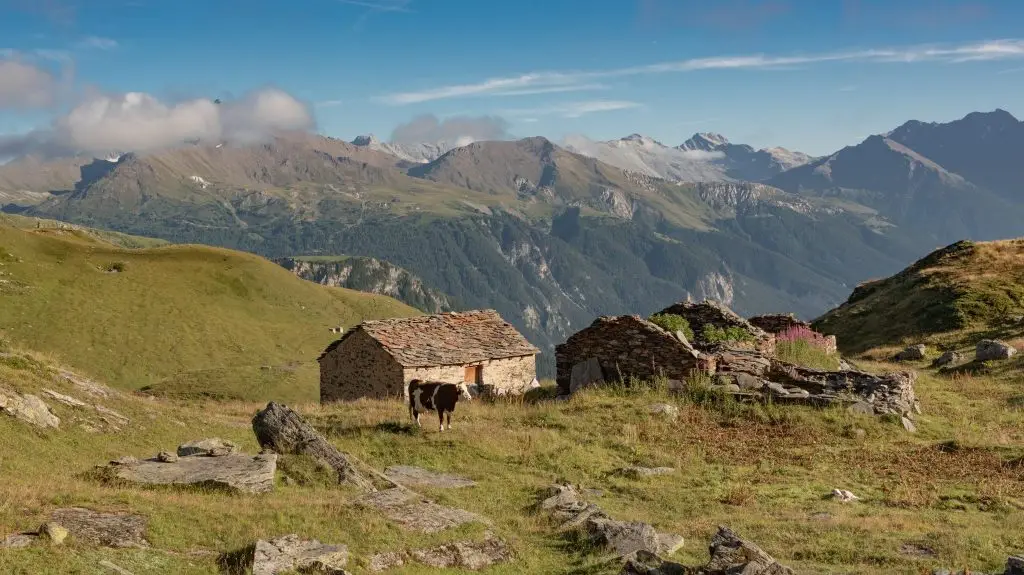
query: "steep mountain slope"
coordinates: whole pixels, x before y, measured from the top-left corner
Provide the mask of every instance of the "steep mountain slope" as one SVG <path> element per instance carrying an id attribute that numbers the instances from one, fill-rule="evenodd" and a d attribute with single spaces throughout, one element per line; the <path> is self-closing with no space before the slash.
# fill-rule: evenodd
<path id="1" fill-rule="evenodd" d="M 428 286 L 418 277 L 403 269 L 388 262 L 373 258 L 356 256 L 306 257 L 280 258 L 274 261 L 301 278 L 323 285 L 346 288 L 364 292 L 388 296 L 429 314 L 440 313 L 456 309 L 448 296 L 441 292 Z"/>
<path id="2" fill-rule="evenodd" d="M 1024 202 L 1024 123 L 1005 111 L 998 109 L 989 113 L 974 112 L 961 119 L 948 123 L 925 123 L 917 121 L 908 122 L 886 135 L 889 139 L 910 148 L 977 185 L 998 193 L 1017 202 Z"/>
<path id="3" fill-rule="evenodd" d="M 966 332 L 1005 335 L 1007 330 L 1019 337 L 1024 330 L 1018 318 L 1024 315 L 1024 239 L 989 242 L 958 242 L 933 252 L 892 277 L 863 283 L 856 288 L 844 304 L 815 320 L 815 329 L 836 336 L 841 347 L 857 352 L 883 345 L 897 345 L 912 339 L 916 342 L 946 335 L 947 343 L 963 340 Z"/>
<path id="4" fill-rule="evenodd" d="M 678 147 L 669 147 L 649 137 L 635 134 L 614 141 L 596 142 L 581 136 L 566 137 L 565 145 L 568 150 L 591 157 L 617 167 L 672 181 L 695 182 L 722 181 L 762 181 L 793 167 L 806 163 L 812 159 L 804 154 L 780 148 L 756 150 L 752 146 L 732 144 L 722 135 L 709 133 L 698 133 Z"/>
<path id="5" fill-rule="evenodd" d="M 292 365 L 287 369 L 315 369 L 312 360 L 332 337 L 327 328 L 355 323 L 362 319 L 408 315 L 420 313 L 390 298 L 304 282 L 283 268 L 256 256 L 217 248 L 193 246 L 171 246 L 134 250 L 121 247 L 92 232 L 27 226 L 23 219 L 17 227 L 0 223 L 0 334 L 14 344 L 54 355 L 67 365 L 132 390 L 171 377 L 189 380 L 202 389 L 207 369 L 236 370 L 236 380 L 265 366 Z M 206 391 L 215 395 L 218 390 L 212 384 Z"/>
<path id="6" fill-rule="evenodd" d="M 868 138 L 858 145 L 847 147 L 829 156 L 785 172 L 769 180 L 770 185 L 810 197 L 835 197 L 869 206 L 896 225 L 901 226 L 921 240 L 922 249 L 961 238 L 994 239 L 1019 235 L 1024 221 L 1024 204 L 1014 203 L 947 170 L 932 160 L 894 140 L 877 135 Z"/>

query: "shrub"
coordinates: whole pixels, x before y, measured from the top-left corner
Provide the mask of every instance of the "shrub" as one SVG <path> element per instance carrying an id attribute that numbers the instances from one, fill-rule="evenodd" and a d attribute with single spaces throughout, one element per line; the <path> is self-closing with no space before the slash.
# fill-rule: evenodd
<path id="1" fill-rule="evenodd" d="M 106 271 L 110 273 L 120 273 L 125 271 L 126 265 L 124 262 L 119 261 L 111 263 L 108 267 Z"/>
<path id="2" fill-rule="evenodd" d="M 792 326 L 777 335 L 776 339 L 778 343 L 789 342 L 804 341 L 811 345 L 824 349 L 828 348 L 828 344 L 826 336 L 811 329 L 805 326 Z"/>
<path id="3" fill-rule="evenodd" d="M 828 350 L 829 345 L 826 336 L 804 326 L 792 326 L 777 335 L 776 355 L 780 360 L 810 368 L 832 370 L 839 369 L 839 358 Z"/>
<path id="4" fill-rule="evenodd" d="M 695 335 L 688 322 L 684 317 L 674 314 L 655 314 L 648 317 L 649 321 L 670 332 L 682 331 L 688 341 L 692 341 Z"/>
<path id="5" fill-rule="evenodd" d="M 709 344 L 721 342 L 742 342 L 754 340 L 752 334 L 740 327 L 732 327 L 722 328 L 714 326 L 710 324 L 705 324 L 702 333 L 702 339 L 705 343 Z"/>

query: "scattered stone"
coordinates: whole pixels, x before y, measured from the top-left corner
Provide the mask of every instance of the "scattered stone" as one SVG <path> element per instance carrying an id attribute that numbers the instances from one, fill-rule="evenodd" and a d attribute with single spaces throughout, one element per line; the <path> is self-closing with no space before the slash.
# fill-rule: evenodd
<path id="1" fill-rule="evenodd" d="M 629 555 L 619 575 L 687 575 L 691 572 L 681 564 L 665 561 L 657 555 L 648 551 L 640 550 Z"/>
<path id="2" fill-rule="evenodd" d="M 900 546 L 900 553 L 906 555 L 918 557 L 936 557 L 937 553 L 931 548 L 921 544 L 915 543 L 906 543 Z"/>
<path id="3" fill-rule="evenodd" d="M 39 536 L 47 538 L 53 545 L 61 545 L 69 534 L 68 530 L 59 524 L 52 522 L 47 522 L 41 526 L 38 532 Z"/>
<path id="4" fill-rule="evenodd" d="M 412 485 L 440 488 L 461 488 L 475 486 L 476 482 L 462 477 L 435 472 L 412 466 L 391 466 L 385 469 L 384 475 L 396 483 L 407 486 Z"/>
<path id="5" fill-rule="evenodd" d="M 739 537 L 728 527 L 720 526 L 712 539 L 710 547 L 711 561 L 701 570 L 702 575 L 730 575 L 734 574 L 751 575 L 795 575 L 791 569 L 780 564 L 771 556 L 754 544 Z"/>
<path id="6" fill-rule="evenodd" d="M 237 445 L 232 442 L 218 438 L 210 438 L 189 442 L 178 446 L 177 453 L 178 457 L 197 456 L 220 457 L 236 453 L 238 449 Z"/>
<path id="7" fill-rule="evenodd" d="M 405 555 L 394 552 L 377 553 L 371 557 L 369 563 L 369 569 L 374 572 L 379 572 L 401 566 L 405 564 Z"/>
<path id="8" fill-rule="evenodd" d="M 768 389 L 774 394 L 780 395 L 784 396 L 789 395 L 789 391 L 785 386 L 779 383 L 769 381 L 767 384 Z"/>
<path id="9" fill-rule="evenodd" d="M 269 540 L 258 540 L 254 546 L 252 561 L 252 575 L 272 575 L 292 571 L 303 573 L 342 575 L 346 572 L 342 569 L 348 561 L 347 547 L 343 545 L 327 545 L 315 540 L 303 540 L 296 534 L 289 534 Z"/>
<path id="10" fill-rule="evenodd" d="M 733 377 L 737 386 L 742 390 L 749 391 L 762 389 L 765 385 L 765 380 L 750 374 L 741 372 L 735 374 Z"/>
<path id="11" fill-rule="evenodd" d="M 964 361 L 964 357 L 961 353 L 954 351 L 946 351 L 932 362 L 932 367 L 941 367 L 960 363 Z"/>
<path id="12" fill-rule="evenodd" d="M 653 415 L 658 415 L 663 416 L 669 419 L 674 420 L 679 416 L 679 408 L 671 404 L 659 403 L 657 404 L 653 404 L 648 407 L 648 411 Z"/>
<path id="13" fill-rule="evenodd" d="M 96 397 L 106 398 L 110 396 L 114 393 L 111 389 L 101 384 L 65 370 L 60 370 L 58 376 L 76 387 L 85 392 Z"/>
<path id="14" fill-rule="evenodd" d="M 896 354 L 893 359 L 897 361 L 920 361 L 926 359 L 927 347 L 923 344 L 917 344 L 906 348 L 902 351 Z"/>
<path id="15" fill-rule="evenodd" d="M 48 389 L 44 389 L 43 394 L 59 402 L 71 407 L 83 408 L 87 408 L 89 405 L 73 397 L 56 392 Z"/>
<path id="16" fill-rule="evenodd" d="M 282 454 L 297 454 L 308 455 L 328 465 L 337 472 L 339 482 L 351 483 L 371 493 L 377 489 L 371 481 L 358 471 L 348 455 L 338 450 L 293 410 L 281 404 L 271 402 L 253 417 L 252 424 L 253 430 L 261 447 Z"/>
<path id="17" fill-rule="evenodd" d="M 37 538 L 34 534 L 22 533 L 7 535 L 1 543 L 0 541 L 0 549 L 16 549 L 30 546 Z"/>
<path id="18" fill-rule="evenodd" d="M 174 463 L 178 461 L 179 457 L 177 454 L 168 452 L 167 451 L 163 451 L 157 454 L 157 460 L 164 463 Z"/>
<path id="19" fill-rule="evenodd" d="M 901 422 L 902 426 L 910 433 L 916 433 L 916 426 L 912 420 L 906 416 L 901 416 Z"/>
<path id="20" fill-rule="evenodd" d="M 148 525 L 148 519 L 144 516 L 125 513 L 106 513 L 83 508 L 62 508 L 51 512 L 50 521 L 58 524 L 66 529 L 75 540 L 93 545 L 117 548 L 132 548 L 149 547 L 145 535 Z"/>
<path id="21" fill-rule="evenodd" d="M 636 479 L 674 473 L 676 469 L 669 467 L 655 467 L 653 468 L 637 466 L 630 466 L 618 470 L 617 473 L 621 475 Z"/>
<path id="22" fill-rule="evenodd" d="M 834 489 L 831 493 L 832 497 L 837 500 L 843 502 L 850 502 L 855 501 L 861 499 L 855 495 L 851 492 L 847 490 L 838 489 Z"/>
<path id="23" fill-rule="evenodd" d="M 400 487 L 396 487 L 368 494 L 355 501 L 356 505 L 378 509 L 389 519 L 397 523 L 404 528 L 425 533 L 434 533 L 472 522 L 489 523 L 486 519 L 474 513 L 454 508 L 445 507 L 425 499 L 413 492 Z"/>
<path id="24" fill-rule="evenodd" d="M 39 397 L 29 394 L 21 394 L 0 387 L 0 411 L 4 412 L 13 417 L 31 425 L 42 428 L 58 428 L 60 423 L 59 419 Z"/>
<path id="25" fill-rule="evenodd" d="M 997 340 L 982 340 L 977 343 L 976 348 L 976 361 L 1002 360 L 1009 359 L 1017 353 L 1017 349 L 1007 343 Z"/>
<path id="26" fill-rule="evenodd" d="M 254 456 L 243 454 L 231 454 L 213 457 L 202 455 L 181 456 L 174 462 L 162 462 L 159 457 L 133 463 L 122 463 L 109 468 L 116 478 L 131 482 L 161 485 L 212 485 L 250 493 L 265 493 L 273 490 L 277 458 L 277 454 L 262 454 Z"/>
<path id="27" fill-rule="evenodd" d="M 471 570 L 478 570 L 498 563 L 509 562 L 512 558 L 512 552 L 503 540 L 490 536 L 479 542 L 466 541 L 451 543 L 428 549 L 413 550 L 409 552 L 410 556 L 419 563 L 436 568 L 461 568 Z"/>
<path id="28" fill-rule="evenodd" d="M 127 570 L 108 560 L 102 560 L 98 562 L 98 565 L 116 573 L 119 575 L 134 575 L 132 572 Z"/>

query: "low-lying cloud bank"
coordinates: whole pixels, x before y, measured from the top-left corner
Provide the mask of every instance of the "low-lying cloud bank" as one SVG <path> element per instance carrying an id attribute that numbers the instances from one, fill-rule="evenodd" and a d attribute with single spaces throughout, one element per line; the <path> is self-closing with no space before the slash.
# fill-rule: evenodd
<path id="1" fill-rule="evenodd" d="M 459 146 L 478 141 L 509 140 L 512 136 L 508 131 L 508 122 L 501 117 L 493 116 L 482 116 L 478 117 L 460 116 L 451 117 L 441 120 L 431 114 L 425 114 L 398 126 L 392 132 L 391 143 L 413 145 L 423 143 L 448 142 Z"/>
<path id="2" fill-rule="evenodd" d="M 78 153 L 145 152 L 175 147 L 196 140 L 208 142 L 256 143 L 282 131 L 309 130 L 315 126 L 310 107 L 284 91 L 276 88 L 261 88 L 250 92 L 237 99 L 222 101 L 203 98 L 167 103 L 147 93 L 131 92 L 120 94 L 93 93 L 86 96 L 66 114 L 55 119 L 49 128 L 23 134 L 0 136 L 0 158 L 30 154 L 48 157 Z M 52 106 L 56 98 L 57 82 L 51 74 L 30 64 L 11 60 L 0 61 L 0 109 L 20 109 Z"/>

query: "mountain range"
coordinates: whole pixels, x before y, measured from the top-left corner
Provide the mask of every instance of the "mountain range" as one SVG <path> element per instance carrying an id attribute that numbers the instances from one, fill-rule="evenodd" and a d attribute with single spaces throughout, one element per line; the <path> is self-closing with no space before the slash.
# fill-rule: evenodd
<path id="1" fill-rule="evenodd" d="M 402 267 L 457 308 L 494 307 L 546 351 L 600 314 L 652 312 L 680 299 L 713 297 L 746 314 L 787 311 L 810 318 L 843 301 L 854 285 L 867 278 L 891 274 L 937 246 L 966 238 L 982 240 L 1024 235 L 1024 178 L 1019 161 L 1024 124 L 998 109 L 945 124 L 911 122 L 819 159 L 779 148 L 755 149 L 710 133 L 698 134 L 675 148 L 636 134 L 613 142 L 569 141 L 560 146 L 542 137 L 446 145 L 398 146 L 367 137 L 350 142 L 304 133 L 283 134 L 266 143 L 246 146 L 193 144 L 158 153 L 125 154 L 117 158 L 20 159 L 0 167 L 0 201 L 11 211 L 182 242 L 222 245 L 276 258 L 347 255 L 374 258 Z"/>

